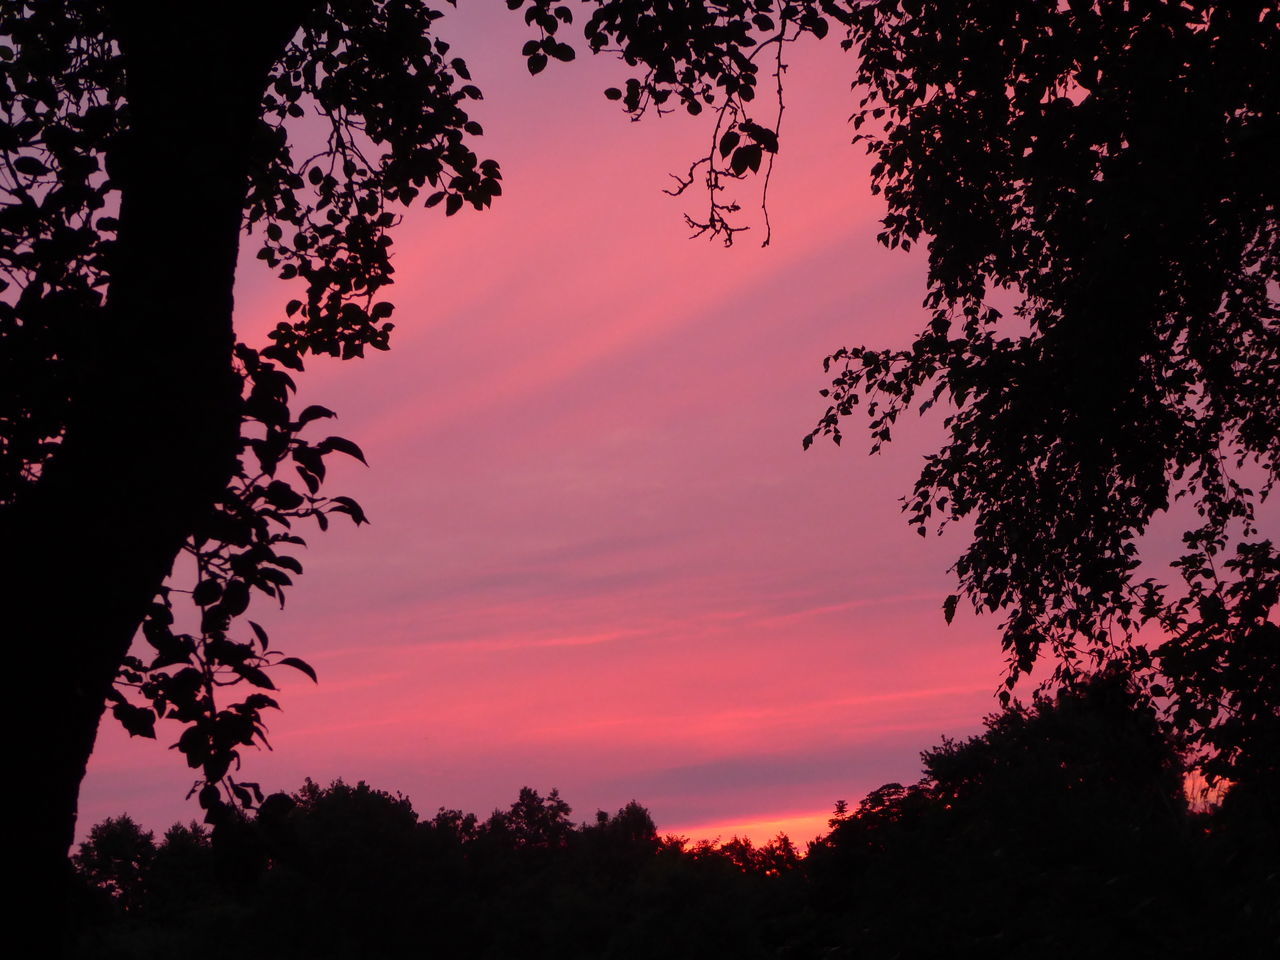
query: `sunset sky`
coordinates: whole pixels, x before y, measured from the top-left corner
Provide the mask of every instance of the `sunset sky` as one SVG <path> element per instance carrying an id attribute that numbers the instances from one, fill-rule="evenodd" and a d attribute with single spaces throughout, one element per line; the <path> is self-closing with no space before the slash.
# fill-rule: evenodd
<path id="1" fill-rule="evenodd" d="M 710 134 L 705 122 L 672 116 L 633 124 L 600 91 L 625 79 L 621 64 L 595 57 L 529 76 L 519 53 L 525 36 L 519 16 L 496 8 L 448 14 L 444 28 L 487 96 L 474 112 L 487 130 L 477 149 L 502 162 L 505 193 L 487 213 L 412 210 L 396 234 L 396 328 L 390 352 L 354 362 L 309 362 L 299 398 L 338 410 L 332 430 L 359 442 L 371 465 L 342 464 L 326 489 L 360 499 L 373 524 L 310 535 L 304 574 L 281 613 L 259 600 L 249 615 L 270 628 L 274 646 L 313 662 L 321 684 L 286 675 L 270 753 L 249 753 L 242 775 L 272 791 L 340 777 L 408 794 L 424 816 L 443 805 L 484 813 L 513 801 L 521 785 L 560 790 L 580 820 L 635 799 L 650 808 L 661 830 L 696 836 L 813 837 L 841 797 L 853 802 L 882 782 L 917 778 L 920 749 L 977 730 L 1003 671 L 995 621 L 962 614 L 947 628 L 940 611 L 963 534 L 921 538 L 906 526 L 897 503 L 940 434 L 938 419 L 909 419 L 885 454 L 868 458 L 864 432 L 802 452 L 800 440 L 823 412 L 821 358 L 843 344 L 902 345 L 922 323 L 923 259 L 876 246 L 878 216 L 861 150 L 849 144 L 851 60 L 833 42 L 794 49 L 778 160 L 770 193 L 774 243 L 761 250 L 757 183 L 738 190 L 753 228 L 731 249 L 688 237 L 681 214 L 701 201 L 661 193 Z M 177 727 L 161 723 L 160 742 L 130 740 L 107 718 L 82 794 L 81 829 L 124 810 L 153 829 L 200 814 L 184 797 L 192 776 L 174 750 Z M 237 295 L 238 334 L 253 345 L 280 317 L 292 288 L 258 272 L 249 244 Z"/>

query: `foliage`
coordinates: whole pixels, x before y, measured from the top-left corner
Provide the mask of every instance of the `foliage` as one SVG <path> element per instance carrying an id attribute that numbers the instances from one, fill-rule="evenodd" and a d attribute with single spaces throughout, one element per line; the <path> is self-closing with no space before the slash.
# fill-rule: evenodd
<path id="1" fill-rule="evenodd" d="M 316 677 L 305 661 L 272 651 L 260 625 L 232 631 L 256 592 L 280 603 L 301 566 L 292 549 L 303 545 L 294 524 L 308 518 L 324 529 L 334 512 L 365 523 L 361 507 L 348 497 L 320 495 L 330 454 L 364 458 L 356 444 L 338 436 L 315 440 L 300 435 L 309 424 L 335 415 L 320 405 L 291 412 L 292 377 L 309 353 L 353 358 L 388 345 L 392 305 L 378 296 L 391 279 L 389 230 L 399 220 L 393 210 L 420 197 L 454 215 L 464 204 L 483 210 L 501 190 L 497 163 L 477 158 L 468 141 L 483 132 L 465 110 L 480 95 L 465 66 L 431 30 L 440 13 L 414 0 L 334 0 L 295 6 L 301 16 L 262 90 L 242 218 L 244 232 L 261 244 L 259 260 L 298 289 L 264 349 L 238 344 L 228 359 L 242 383 L 241 452 L 229 482 L 190 532 L 182 558 L 141 625 L 150 654 L 126 659 L 111 697 L 113 713 L 132 735 L 155 736 L 156 719 L 172 719 L 185 727 L 175 744 L 200 778 L 192 789 L 214 820 L 230 801 L 247 807 L 263 799 L 255 784 L 235 781 L 243 747 L 267 743 L 264 711 L 276 708 L 269 668 L 286 665 Z M 117 4 L 41 1 L 6 4 L 0 22 L 0 112 L 5 120 L 0 147 L 0 229 L 6 237 L 0 255 L 7 280 L 1 280 L 0 506 L 17 504 L 55 462 L 82 381 L 93 374 L 94 339 L 103 335 L 116 246 L 122 175 L 133 131 L 129 95 L 144 84 L 120 48 Z M 229 704 L 224 689 L 245 684 L 259 689 Z"/>
<path id="2" fill-rule="evenodd" d="M 988 716 L 983 734 L 961 742 L 946 739 L 922 755 L 926 774 L 917 785 L 887 784 L 836 816 L 831 833 L 814 844 L 806 863 L 821 929 L 838 956 L 909 956 L 930 954 L 943 932 L 963 955 L 1066 957 L 1085 954 L 1194 956 L 1208 945 L 1234 955 L 1263 956 L 1280 923 L 1276 910 L 1274 870 L 1239 858 L 1256 845 L 1276 850 L 1263 815 L 1233 825 L 1221 810 L 1198 816 L 1188 812 L 1177 742 L 1150 702 L 1121 671 L 1111 670 L 1060 694 Z M 913 919 L 927 903 L 927 919 Z"/>
<path id="3" fill-rule="evenodd" d="M 706 213 L 685 218 L 694 235 L 720 238 L 728 247 L 738 233 L 751 228 L 740 223 L 740 202 L 724 194 L 733 183 L 763 171 L 761 201 L 767 246 L 771 236 L 767 204 L 768 183 L 779 146 L 787 47 L 806 34 L 825 38 L 832 22 L 850 23 L 851 6 L 837 0 L 720 0 L 716 2 L 693 0 L 657 5 L 641 0 L 586 0 L 592 10 L 582 31 L 592 53 L 614 54 L 639 74 L 604 92 L 608 99 L 618 101 L 632 121 L 677 110 L 696 117 L 709 107 L 715 123 L 710 124 L 707 153 L 695 159 L 669 192 L 677 197 L 696 187 L 706 193 Z M 510 9 L 523 9 L 526 22 L 538 28 L 540 39 L 527 43 L 523 51 L 532 74 L 542 71 L 550 57 L 572 60 L 573 48 L 556 37 L 559 26 L 573 23 L 573 9 L 557 0 L 506 0 Z M 772 90 L 762 91 L 770 78 Z"/>
<path id="4" fill-rule="evenodd" d="M 157 849 L 152 831 L 144 831 L 128 814 L 109 818 L 94 826 L 73 860 L 76 869 L 90 885 L 100 888 L 116 901 L 124 912 L 136 911 L 142 904 L 148 891 L 146 882 L 157 857 Z"/>
<path id="5" fill-rule="evenodd" d="M 873 188 L 888 204 L 879 241 L 892 248 L 928 245 L 927 327 L 907 349 L 842 348 L 825 360 L 836 372 L 828 411 L 810 435 L 842 439 L 841 422 L 863 404 L 877 451 L 903 411 L 949 404 L 947 444 L 927 461 L 904 508 L 919 531 L 972 520 L 974 536 L 954 567 L 960 589 L 943 607 L 949 621 L 961 599 L 1001 615 L 1009 670 L 1004 697 L 1046 652 L 1064 683 L 1108 661 L 1127 660 L 1170 702 L 1170 715 L 1194 737 L 1208 775 L 1276 779 L 1274 752 L 1263 747 L 1280 733 L 1280 647 L 1272 618 L 1280 588 L 1280 553 L 1258 528 L 1257 511 L 1280 474 L 1280 424 L 1275 404 L 1280 327 L 1276 167 L 1280 160 L 1280 89 L 1274 81 L 1280 18 L 1275 3 L 1039 2 L 1023 4 L 737 0 L 650 5 L 640 0 L 596 0 L 584 30 L 591 51 L 616 53 L 637 75 L 607 92 L 634 120 L 651 111 L 715 112 L 710 148 L 677 183 L 676 194 L 698 183 L 710 197 L 707 215 L 688 220 L 695 233 L 734 239 L 739 204 L 723 196 L 728 184 L 762 170 L 766 230 L 768 177 L 778 145 L 786 46 L 804 34 L 823 37 L 834 22 L 857 57 L 853 87 L 862 96 L 852 124 L 873 159 Z M 1176 589 L 1143 574 L 1139 541 L 1155 516 L 1184 498 L 1199 517 L 1174 568 L 1184 582 Z M 546 0 L 508 0 L 547 37 L 573 13 Z M 765 63 L 776 81 L 767 112 L 756 106 Z M 534 73 L 546 64 L 531 42 L 525 50 Z"/>
<path id="6" fill-rule="evenodd" d="M 1280 16 L 1274 4 L 1163 3 L 905 4 L 885 1 L 859 5 L 849 27 L 864 96 L 853 122 L 874 159 L 875 189 L 889 205 L 880 242 L 905 248 L 928 238 L 930 324 L 908 349 L 847 348 L 827 359 L 839 370 L 819 432 L 840 439 L 840 422 L 864 398 L 876 449 L 904 410 L 949 403 L 947 444 L 927 461 L 905 508 L 917 528 L 972 518 L 973 538 L 955 566 L 961 597 L 1003 615 L 1010 684 L 1051 649 L 1063 681 L 1080 674 L 1084 661 L 1124 658 L 1155 672 L 1180 727 L 1196 734 L 1210 776 L 1253 776 L 1275 763 L 1260 746 L 1276 736 L 1280 650 L 1272 616 L 1280 586 L 1277 547 L 1261 535 L 1254 517 L 1280 474 L 1280 421 L 1275 403 L 1280 347 L 1280 230 L 1276 221 L 1280 98 L 1273 67 L 1280 45 Z M 1186 497 L 1199 517 L 1178 563 L 1182 591 L 1141 576 L 1138 540 L 1156 515 Z M 1160 628 L 1161 639 L 1148 645 L 1145 624 Z"/>
<path id="7" fill-rule="evenodd" d="M 923 755 L 925 775 L 916 785 L 886 784 L 851 808 L 840 803 L 830 831 L 801 854 L 785 836 L 760 847 L 738 837 L 722 843 L 660 836 L 647 810 L 636 803 L 576 825 L 564 800 L 524 787 L 514 803 L 483 820 L 451 809 L 420 819 L 405 796 L 338 781 L 323 788 L 310 781 L 290 797 L 277 793 L 234 836 L 217 826 L 212 847 L 183 827 L 168 832 L 143 875 L 139 905 L 80 925 L 82 955 L 101 956 L 104 943 L 133 958 L 221 956 L 232 949 L 251 957 L 399 956 L 411 952 L 466 958 L 892 957 L 932 955 L 943 941 L 958 956 L 1070 957 L 1084 955 L 1203 956 L 1205 951 L 1260 957 L 1280 930 L 1276 878 L 1277 837 L 1269 810 L 1188 812 L 1176 743 L 1150 703 L 1122 673 L 1113 670 L 1052 698 L 1041 697 L 987 718 L 984 733 L 961 742 L 947 739 Z M 156 869 L 170 856 L 185 857 L 190 869 L 167 884 L 155 882 Z M 229 871 L 224 862 L 235 856 L 257 859 L 254 870 Z M 99 872 L 92 881 L 110 886 L 117 881 Z"/>
<path id="8" fill-rule="evenodd" d="M 110 942 L 126 956 L 218 956 L 230 948 L 252 957 L 395 955 L 411 949 L 458 957 L 699 957 L 729 946 L 738 957 L 767 956 L 760 939 L 772 937 L 764 917 L 777 911 L 767 895 L 798 862 L 789 843 L 758 849 L 743 839 L 720 845 L 659 837 L 647 810 L 634 802 L 578 826 L 568 819 L 571 811 L 555 791 L 545 797 L 526 786 L 512 805 L 482 820 L 447 809 L 421 821 L 404 796 L 338 780 L 326 788 L 309 781 L 292 796 L 274 795 L 237 831 L 215 826 L 213 845 L 191 843 L 185 828 L 170 830 L 155 856 L 156 864 L 178 856 L 204 858 L 165 891 L 148 876 L 144 907 L 110 918 L 83 917 L 82 948 L 91 955 Z M 200 879 L 213 873 L 220 881 L 212 890 Z M 93 884 L 114 883 L 97 874 L 83 878 Z"/>

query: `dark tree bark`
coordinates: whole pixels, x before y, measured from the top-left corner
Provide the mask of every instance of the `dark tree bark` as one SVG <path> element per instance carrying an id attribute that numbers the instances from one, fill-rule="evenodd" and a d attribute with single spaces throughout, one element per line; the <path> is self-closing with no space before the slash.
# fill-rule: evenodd
<path id="1" fill-rule="evenodd" d="M 108 158 L 110 176 L 120 189 L 119 226 L 104 314 L 93 326 L 76 386 L 75 404 L 60 449 L 37 484 L 0 516 L 6 619 L 12 640 L 39 651 L 58 688 L 55 702 L 44 699 L 38 678 L 27 678 L 30 768 L 44 771 L 29 818 L 33 862 L 31 894 L 56 898 L 65 883 L 68 849 L 74 838 L 79 792 L 108 692 L 142 618 L 196 521 L 229 481 L 239 448 L 241 382 L 231 363 L 233 286 L 246 185 L 262 95 L 271 64 L 295 30 L 294 4 L 219 3 L 177 18 L 165 3 L 120 2 L 113 13 L 126 66 L 129 136 Z"/>

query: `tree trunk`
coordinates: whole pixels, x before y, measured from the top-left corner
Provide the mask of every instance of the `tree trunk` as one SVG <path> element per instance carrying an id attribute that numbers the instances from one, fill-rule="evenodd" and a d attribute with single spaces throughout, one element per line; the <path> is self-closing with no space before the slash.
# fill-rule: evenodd
<path id="1" fill-rule="evenodd" d="M 34 799 L 28 820 L 33 857 L 28 894 L 57 899 L 65 888 L 68 849 L 74 838 L 79 791 L 107 695 L 136 630 L 196 520 L 227 484 L 239 449 L 241 383 L 231 364 L 233 284 L 252 138 L 268 70 L 294 29 L 275 12 L 257 13 L 241 1 L 211 5 L 196 17 L 173 19 L 173 9 L 154 0 L 125 1 L 112 11 L 126 67 L 130 133 L 108 159 L 109 173 L 120 190 L 119 228 L 104 316 L 89 333 L 90 349 L 60 449 L 34 488 L 0 517 L 6 620 L 12 643 L 38 656 L 42 673 L 16 677 L 30 703 L 21 718 L 31 727 L 24 742 L 33 754 L 26 768 L 45 772 L 30 786 Z"/>

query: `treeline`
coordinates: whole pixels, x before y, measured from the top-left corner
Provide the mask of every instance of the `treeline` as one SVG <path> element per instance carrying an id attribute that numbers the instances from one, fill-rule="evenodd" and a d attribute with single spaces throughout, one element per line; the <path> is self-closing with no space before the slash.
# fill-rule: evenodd
<path id="1" fill-rule="evenodd" d="M 839 802 L 828 833 L 800 852 L 785 836 L 761 847 L 740 838 L 721 843 L 660 836 L 647 810 L 635 803 L 578 825 L 561 797 L 524 788 L 514 804 L 483 819 L 451 809 L 420 819 L 407 797 L 340 781 L 267 798 L 255 816 L 206 827 L 176 824 L 158 840 L 125 816 L 98 824 L 72 861 L 78 879 L 72 936 L 78 956 L 98 958 L 590 958 L 797 958 L 1179 956 L 1273 957 L 1280 946 L 1280 841 L 1274 795 L 1235 789 L 1213 810 L 1194 812 L 1187 804 L 1178 749 L 1149 706 L 1118 676 L 1106 676 L 1077 690 L 988 717 L 985 734 L 962 742 L 947 740 L 923 755 L 925 776 L 915 786 L 885 785 L 851 808 Z"/>

